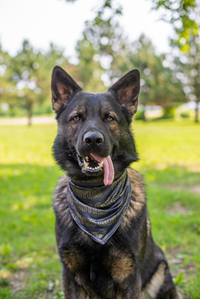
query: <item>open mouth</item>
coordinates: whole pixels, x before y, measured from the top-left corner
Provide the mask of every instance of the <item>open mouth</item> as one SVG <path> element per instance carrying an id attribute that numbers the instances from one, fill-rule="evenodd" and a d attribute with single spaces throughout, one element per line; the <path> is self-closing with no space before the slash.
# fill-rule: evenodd
<path id="1" fill-rule="evenodd" d="M 79 165 L 82 169 L 83 172 L 87 172 L 98 173 L 100 170 L 102 173 L 103 169 L 103 161 L 99 162 L 96 160 L 91 157 L 93 156 L 80 157 L 78 154 L 78 161 Z"/>
<path id="2" fill-rule="evenodd" d="M 113 184 L 112 183 L 114 179 L 114 169 L 112 161 L 110 155 L 106 157 L 100 157 L 99 155 L 92 153 L 90 153 L 89 156 L 83 157 L 77 155 L 79 166 L 81 167 L 81 171 L 87 175 L 101 175 L 103 172 L 104 176 L 104 183 L 105 187 L 107 185 Z"/>

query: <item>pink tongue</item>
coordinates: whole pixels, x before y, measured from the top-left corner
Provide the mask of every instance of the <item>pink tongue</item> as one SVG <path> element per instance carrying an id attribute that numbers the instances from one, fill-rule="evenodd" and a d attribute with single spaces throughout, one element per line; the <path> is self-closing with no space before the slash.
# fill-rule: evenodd
<path id="1" fill-rule="evenodd" d="M 110 156 L 108 156 L 105 158 L 101 157 L 96 154 L 93 153 L 89 155 L 91 159 L 95 159 L 98 162 L 102 162 L 103 160 L 104 172 L 104 185 L 111 185 L 114 179 L 114 169 L 112 161 Z"/>

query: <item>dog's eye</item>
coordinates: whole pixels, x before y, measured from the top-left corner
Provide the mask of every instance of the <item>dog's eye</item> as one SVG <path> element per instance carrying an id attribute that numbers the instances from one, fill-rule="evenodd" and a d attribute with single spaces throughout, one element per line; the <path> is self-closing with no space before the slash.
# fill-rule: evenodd
<path id="1" fill-rule="evenodd" d="M 73 117 L 72 120 L 76 122 L 78 122 L 80 119 L 81 118 L 77 115 Z"/>
<path id="2" fill-rule="evenodd" d="M 114 120 L 115 119 L 111 116 L 109 115 L 106 117 L 106 121 L 110 121 L 109 122 Z"/>

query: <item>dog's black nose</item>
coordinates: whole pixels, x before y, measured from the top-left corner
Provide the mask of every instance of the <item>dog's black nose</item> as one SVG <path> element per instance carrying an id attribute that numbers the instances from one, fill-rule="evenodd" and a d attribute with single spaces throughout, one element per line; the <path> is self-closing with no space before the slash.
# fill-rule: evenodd
<path id="1" fill-rule="evenodd" d="M 92 147 L 101 145 L 104 141 L 104 137 L 103 136 L 100 132 L 96 131 L 90 131 L 85 134 L 83 139 L 84 141 L 87 145 Z"/>

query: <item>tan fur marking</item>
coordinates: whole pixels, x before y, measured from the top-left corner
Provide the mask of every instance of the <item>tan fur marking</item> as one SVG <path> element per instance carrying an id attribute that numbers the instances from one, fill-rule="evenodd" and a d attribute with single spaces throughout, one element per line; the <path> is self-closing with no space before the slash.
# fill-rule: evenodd
<path id="1" fill-rule="evenodd" d="M 157 271 L 155 272 L 150 281 L 145 288 L 142 293 L 142 299 L 156 299 L 156 297 L 158 294 L 160 289 L 163 284 L 165 279 L 165 275 L 166 265 L 165 263 L 161 263 L 158 267 Z"/>
<path id="2" fill-rule="evenodd" d="M 132 189 L 134 196 L 136 202 L 146 202 L 145 189 L 143 180 L 143 176 L 136 171 L 130 168 L 128 168 L 128 172 L 131 182 Z"/>
<path id="3" fill-rule="evenodd" d="M 60 108 L 62 104 L 61 101 L 57 101 L 57 103 L 53 98 L 52 100 L 52 109 L 56 111 L 58 111 Z"/>
<path id="4" fill-rule="evenodd" d="M 149 236 L 151 232 L 151 225 L 149 217 L 149 215 L 147 215 L 147 235 Z"/>
<path id="5" fill-rule="evenodd" d="M 108 260 L 107 258 L 106 263 L 110 269 L 111 275 L 115 281 L 120 283 L 124 281 L 125 279 L 129 277 L 129 276 L 134 270 L 134 262 L 132 257 L 131 254 L 126 252 L 126 253 L 120 251 L 115 248 L 112 248 L 109 253 L 108 256 Z"/>
<path id="6" fill-rule="evenodd" d="M 182 295 L 177 291 L 177 298 L 174 299 L 183 299 Z"/>
<path id="7" fill-rule="evenodd" d="M 116 122 L 111 122 L 110 127 L 111 132 L 112 130 L 112 134 L 118 138 L 119 138 L 120 134 L 120 129 L 119 131 L 118 123 Z"/>
<path id="8" fill-rule="evenodd" d="M 120 226 L 122 229 L 130 224 L 132 219 L 140 216 L 141 212 L 143 208 L 146 203 L 145 191 L 143 182 L 143 178 L 141 174 L 130 168 L 129 167 L 128 172 L 129 176 L 131 181 L 132 193 L 131 201 L 126 214 Z"/>
<path id="9" fill-rule="evenodd" d="M 70 271 L 74 273 L 78 272 L 81 266 L 83 265 L 84 261 L 84 257 L 82 253 L 76 248 L 73 248 L 73 250 L 64 250 L 62 253 L 62 259 L 64 263 L 69 269 Z"/>

